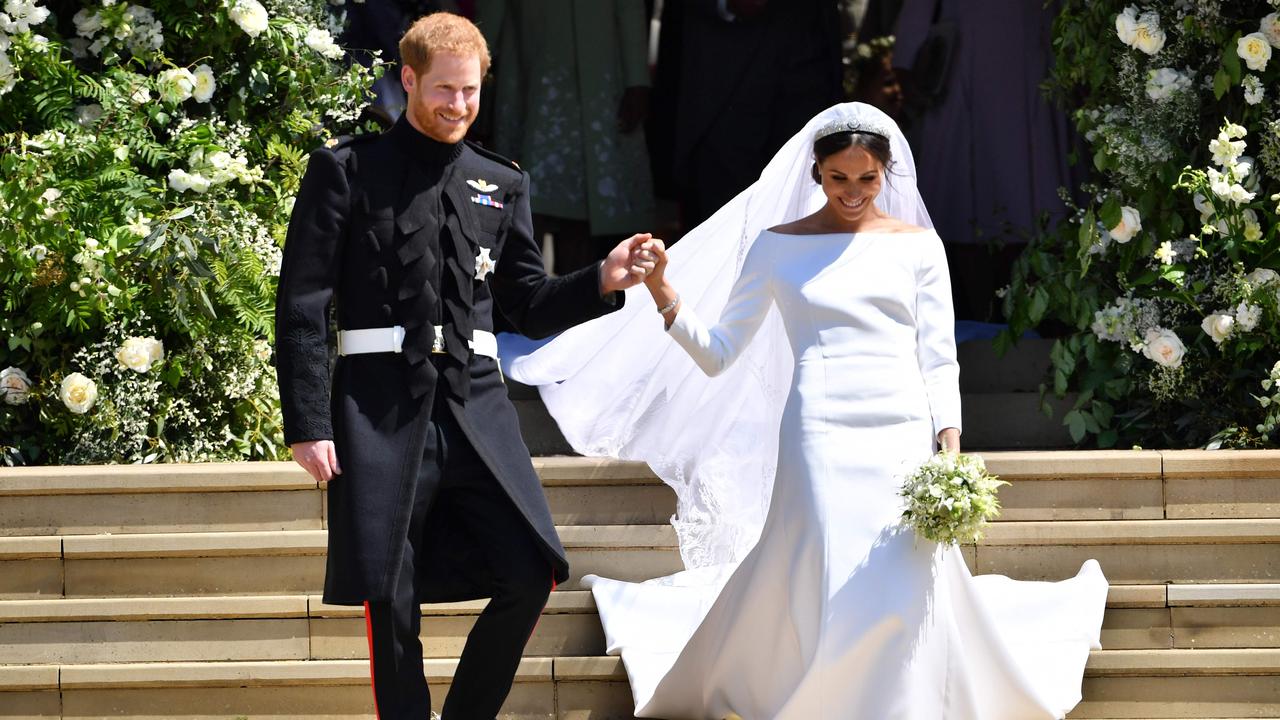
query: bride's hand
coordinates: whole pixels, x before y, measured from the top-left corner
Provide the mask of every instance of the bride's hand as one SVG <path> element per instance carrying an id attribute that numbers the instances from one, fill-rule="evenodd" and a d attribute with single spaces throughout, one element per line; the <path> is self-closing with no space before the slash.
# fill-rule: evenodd
<path id="1" fill-rule="evenodd" d="M 942 451 L 948 451 L 958 453 L 960 452 L 960 431 L 956 428 L 944 428 L 938 435 L 939 444 Z"/>
<path id="2" fill-rule="evenodd" d="M 657 238 L 653 238 L 641 244 L 636 251 L 636 264 L 644 266 L 647 270 L 644 281 L 651 290 L 662 287 L 665 281 L 665 272 L 668 262 L 664 241 Z"/>

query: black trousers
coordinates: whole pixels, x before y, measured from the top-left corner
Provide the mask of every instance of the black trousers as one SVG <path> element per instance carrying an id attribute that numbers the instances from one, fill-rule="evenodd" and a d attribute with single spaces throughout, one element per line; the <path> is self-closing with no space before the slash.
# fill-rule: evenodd
<path id="1" fill-rule="evenodd" d="M 493 720 L 508 695 L 525 646 L 553 587 L 553 570 L 539 549 L 533 532 L 465 435 L 445 403 L 436 402 L 409 528 L 409 539 L 392 603 L 366 603 L 375 702 L 379 720 L 428 720 L 432 703 L 424 674 L 422 645 L 419 638 L 421 614 L 417 599 L 424 580 L 421 575 L 425 519 L 435 503 L 450 513 L 488 564 L 492 580 L 491 599 L 468 636 L 441 715 L 448 720 Z"/>

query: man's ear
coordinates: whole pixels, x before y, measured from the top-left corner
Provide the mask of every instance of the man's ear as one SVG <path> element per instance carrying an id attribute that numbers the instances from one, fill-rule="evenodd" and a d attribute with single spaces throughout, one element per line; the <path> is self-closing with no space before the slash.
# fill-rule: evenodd
<path id="1" fill-rule="evenodd" d="M 412 67 L 405 65 L 401 69 L 401 77 L 402 85 L 407 93 L 412 93 L 416 80 L 416 75 Z"/>

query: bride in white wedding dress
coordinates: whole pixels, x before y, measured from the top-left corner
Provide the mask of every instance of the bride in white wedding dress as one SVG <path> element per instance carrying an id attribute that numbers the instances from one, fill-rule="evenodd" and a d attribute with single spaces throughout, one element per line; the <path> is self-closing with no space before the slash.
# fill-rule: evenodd
<path id="1" fill-rule="evenodd" d="M 1058 583 L 1017 582 L 1001 576 L 972 576 L 958 548 L 925 541 L 899 525 L 901 480 L 941 444 L 959 450 L 960 406 L 949 283 L 943 248 L 918 197 L 910 151 L 893 121 L 869 106 L 847 103 L 819 115 L 781 151 L 759 182 L 668 253 L 656 241 L 646 247 L 656 264 L 646 284 L 685 358 L 673 356 L 652 309 L 625 308 L 622 318 L 573 331 L 511 365 L 516 378 L 543 385 L 546 403 L 579 451 L 648 460 L 680 496 L 677 525 L 688 570 L 644 584 L 587 577 L 603 622 L 609 652 L 622 655 L 640 717 L 779 719 L 1025 720 L 1063 717 L 1077 702 L 1089 649 L 1097 648 L 1108 583 L 1092 560 L 1075 577 Z M 683 250 L 687 243 L 708 240 L 707 228 L 730 233 L 735 242 Z M 619 405 L 583 408 L 584 399 L 608 388 Z M 694 376 L 689 357 L 708 377 Z M 628 306 L 648 305 L 635 294 Z"/>

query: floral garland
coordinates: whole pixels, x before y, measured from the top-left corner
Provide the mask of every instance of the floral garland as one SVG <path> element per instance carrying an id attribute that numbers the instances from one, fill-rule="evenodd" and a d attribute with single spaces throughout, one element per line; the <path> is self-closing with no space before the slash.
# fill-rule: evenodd
<path id="1" fill-rule="evenodd" d="M 133 462 L 276 458 L 283 454 L 271 354 L 275 287 L 284 233 L 308 152 L 340 131 L 355 128 L 376 71 L 342 61 L 333 15 L 322 0 L 97 0 L 89 4 L 5 0 L 0 20 L 0 336 L 0 463 Z"/>
<path id="2" fill-rule="evenodd" d="M 1215 0 L 1180 0 L 1142 5 L 1070 0 L 1055 23 L 1056 67 L 1048 85 L 1059 100 L 1075 108 L 1074 119 L 1092 154 L 1094 177 L 1074 196 L 1063 193 L 1073 213 L 1070 221 L 1034 240 L 1016 266 L 1012 284 L 1002 293 L 1010 330 L 997 341 L 1005 349 L 1026 329 L 1064 327 L 1068 334 L 1054 343 L 1052 379 L 1043 390 L 1076 400 L 1063 419 L 1077 443 L 1088 440 L 1102 447 L 1124 445 L 1257 447 L 1276 444 L 1275 424 L 1266 422 L 1266 407 L 1252 394 L 1280 356 L 1280 242 L 1277 238 L 1280 215 L 1280 106 L 1276 102 L 1280 63 L 1271 57 L 1280 46 L 1280 0 L 1226 3 Z"/>

